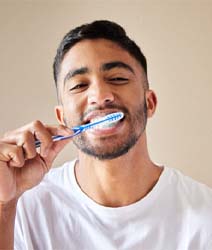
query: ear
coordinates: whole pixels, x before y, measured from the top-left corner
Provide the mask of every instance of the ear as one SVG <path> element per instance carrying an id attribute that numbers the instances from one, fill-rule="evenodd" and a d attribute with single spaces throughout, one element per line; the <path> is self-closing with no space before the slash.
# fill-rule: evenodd
<path id="1" fill-rule="evenodd" d="M 157 97 L 155 93 L 153 93 L 155 92 L 151 90 L 147 90 L 145 94 L 147 107 L 147 117 L 149 118 L 153 116 L 155 112 L 157 104 Z"/>
<path id="2" fill-rule="evenodd" d="M 61 105 L 57 105 L 59 106 L 55 106 L 55 112 L 56 118 L 59 124 L 61 125 L 65 125 L 64 120 L 64 113 L 63 106 Z"/>

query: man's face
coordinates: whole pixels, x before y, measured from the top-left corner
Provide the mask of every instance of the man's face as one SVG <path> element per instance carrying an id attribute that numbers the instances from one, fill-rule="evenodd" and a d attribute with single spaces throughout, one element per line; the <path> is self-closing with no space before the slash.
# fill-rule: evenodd
<path id="1" fill-rule="evenodd" d="M 92 121 L 107 114 L 119 111 L 124 113 L 124 119 L 108 127 L 92 129 L 82 133 L 74 138 L 75 145 L 82 151 L 99 159 L 112 159 L 120 156 L 128 151 L 137 141 L 145 130 L 147 115 L 147 108 L 145 99 L 144 84 L 147 80 L 144 71 L 140 65 L 130 54 L 113 42 L 103 39 L 97 39 L 93 40 L 83 40 L 72 47 L 65 56 L 61 65 L 61 69 L 58 83 L 60 96 L 62 105 L 57 108 L 57 117 L 69 127 L 84 124 Z"/>

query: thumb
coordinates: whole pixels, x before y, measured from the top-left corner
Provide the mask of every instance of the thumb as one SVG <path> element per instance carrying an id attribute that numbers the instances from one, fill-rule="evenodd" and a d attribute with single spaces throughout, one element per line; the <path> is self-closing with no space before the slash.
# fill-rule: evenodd
<path id="1" fill-rule="evenodd" d="M 68 138 L 68 139 L 53 142 L 53 143 L 49 149 L 46 153 L 46 155 L 43 159 L 47 165 L 49 167 L 52 163 L 56 157 L 65 146 L 71 141 L 72 141 L 72 138 Z M 61 125 L 62 126 L 56 127 L 48 127 L 52 134 L 57 135 L 70 136 L 74 134 L 74 132 L 66 127 Z"/>
<path id="2" fill-rule="evenodd" d="M 68 138 L 70 139 L 67 139 L 59 141 L 54 142 L 50 149 L 47 152 L 45 157 L 43 157 L 43 159 L 47 165 L 48 167 L 52 164 L 54 160 L 57 156 L 62 150 L 72 139 L 73 138 Z"/>

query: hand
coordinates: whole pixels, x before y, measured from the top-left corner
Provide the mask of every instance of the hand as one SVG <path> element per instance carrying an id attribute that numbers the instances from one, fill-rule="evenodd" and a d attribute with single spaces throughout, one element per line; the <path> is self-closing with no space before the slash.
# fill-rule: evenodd
<path id="1" fill-rule="evenodd" d="M 7 132 L 1 140 L 0 138 L 0 204 L 5 204 L 11 200 L 19 198 L 23 192 L 39 184 L 40 182 L 51 167 L 53 161 L 58 154 L 71 139 L 55 142 L 52 141 L 52 135 L 70 135 L 74 132 L 63 126 L 45 126 L 38 120 L 16 130 L 15 131 Z M 37 139 L 41 141 L 41 146 L 38 153 L 35 147 L 35 140 Z"/>

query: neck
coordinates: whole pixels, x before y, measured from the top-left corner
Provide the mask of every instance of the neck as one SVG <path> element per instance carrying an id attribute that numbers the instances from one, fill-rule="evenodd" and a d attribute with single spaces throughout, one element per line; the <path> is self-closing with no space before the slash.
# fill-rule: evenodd
<path id="1" fill-rule="evenodd" d="M 129 152 L 122 156 L 112 160 L 99 160 L 93 157 L 88 156 L 81 152 L 79 152 L 79 161 L 78 161 L 75 169 L 77 181 L 83 192 L 96 202 L 104 206 L 115 207 L 125 206 L 135 202 L 147 195 L 154 186 L 160 176 L 162 169 L 157 166 L 150 160 L 146 145 L 146 136 L 144 134 Z"/>

